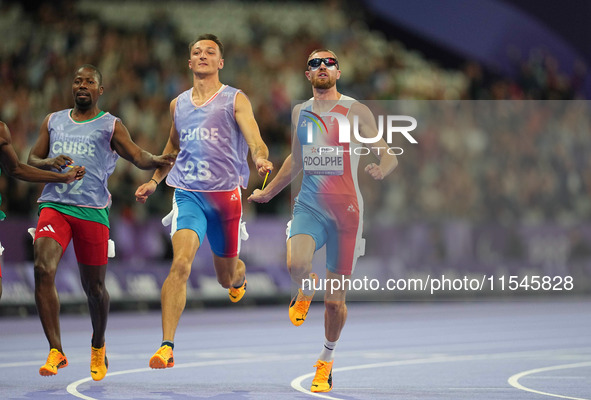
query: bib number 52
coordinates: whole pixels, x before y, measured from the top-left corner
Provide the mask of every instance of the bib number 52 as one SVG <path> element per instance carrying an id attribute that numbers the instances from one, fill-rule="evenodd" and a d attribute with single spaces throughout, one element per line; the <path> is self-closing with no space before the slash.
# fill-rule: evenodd
<path id="1" fill-rule="evenodd" d="M 63 183 L 58 184 L 55 188 L 56 192 L 60 194 L 68 193 L 70 195 L 78 195 L 82 194 L 81 188 L 83 181 L 83 179 L 72 182 L 72 183 L 69 184 Z"/>

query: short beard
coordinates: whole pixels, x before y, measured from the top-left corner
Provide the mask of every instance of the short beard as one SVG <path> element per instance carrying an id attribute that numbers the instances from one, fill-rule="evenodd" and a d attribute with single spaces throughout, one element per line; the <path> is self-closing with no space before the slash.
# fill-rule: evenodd
<path id="1" fill-rule="evenodd" d="M 80 100 L 77 98 L 75 98 L 75 103 L 77 108 L 81 110 L 87 110 L 91 108 L 92 104 L 92 100 L 84 101 Z"/>
<path id="2" fill-rule="evenodd" d="M 317 89 L 329 89 L 336 85 L 336 80 L 329 79 L 321 82 L 319 79 L 314 79 L 312 82 L 313 87 Z"/>

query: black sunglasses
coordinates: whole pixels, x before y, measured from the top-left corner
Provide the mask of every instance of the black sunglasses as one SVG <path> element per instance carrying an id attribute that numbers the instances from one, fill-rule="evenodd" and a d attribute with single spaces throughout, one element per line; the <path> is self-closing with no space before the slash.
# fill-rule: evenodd
<path id="1" fill-rule="evenodd" d="M 329 68 L 335 66 L 336 66 L 338 70 L 338 62 L 336 58 L 329 57 L 325 58 L 314 58 L 309 60 L 307 64 L 310 68 L 316 69 L 320 67 L 321 63 L 324 63 L 327 68 Z"/>

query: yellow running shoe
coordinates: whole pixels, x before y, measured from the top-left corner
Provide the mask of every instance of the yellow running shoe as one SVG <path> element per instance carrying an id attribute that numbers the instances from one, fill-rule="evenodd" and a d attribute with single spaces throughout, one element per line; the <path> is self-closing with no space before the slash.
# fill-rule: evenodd
<path id="1" fill-rule="evenodd" d="M 228 289 L 230 300 L 235 303 L 241 300 L 244 295 L 246 291 L 247 286 L 247 282 L 245 278 L 243 285 L 237 288 L 231 287 Z"/>
<path id="2" fill-rule="evenodd" d="M 318 368 L 317 369 L 315 376 L 312 382 L 311 389 L 312 392 L 329 392 L 332 388 L 332 368 L 334 360 L 329 362 L 318 360 L 314 367 Z"/>
<path id="3" fill-rule="evenodd" d="M 108 368 L 108 360 L 106 354 L 106 346 L 104 345 L 100 348 L 91 347 L 91 359 L 90 368 L 91 376 L 93 380 L 98 381 L 102 380 L 105 376 L 107 372 Z"/>
<path id="4" fill-rule="evenodd" d="M 166 345 L 160 347 L 156 353 L 152 356 L 149 362 L 149 366 L 154 369 L 159 369 L 170 368 L 174 366 L 173 350 L 170 346 Z"/>
<path id="5" fill-rule="evenodd" d="M 289 317 L 291 321 L 295 326 L 299 326 L 303 324 L 305 320 L 309 310 L 311 302 L 313 298 L 315 291 L 310 295 L 305 295 L 300 288 L 298 291 L 297 295 L 292 298 L 289 308 Z M 311 280 L 317 283 L 318 277 L 316 273 L 312 273 L 309 275 Z"/>
<path id="6" fill-rule="evenodd" d="M 52 347 L 48 356 L 46 363 L 40 368 L 39 373 L 42 376 L 52 376 L 57 374 L 57 370 L 68 366 L 68 361 L 66 357 L 63 353 L 56 349 Z"/>

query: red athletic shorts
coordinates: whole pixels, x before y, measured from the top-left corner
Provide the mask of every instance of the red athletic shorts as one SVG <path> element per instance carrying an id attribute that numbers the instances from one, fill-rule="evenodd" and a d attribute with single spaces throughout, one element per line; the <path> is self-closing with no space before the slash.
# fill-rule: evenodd
<path id="1" fill-rule="evenodd" d="M 109 228 L 103 224 L 97 222 L 84 220 L 64 214 L 52 208 L 46 207 L 41 210 L 35 236 L 35 241 L 40 237 L 48 237 L 57 241 L 62 248 L 62 255 L 72 239 L 76 256 L 79 263 L 87 265 L 106 265 L 108 260 L 107 255 L 108 250 Z"/>

